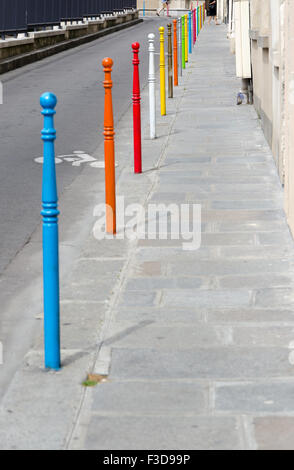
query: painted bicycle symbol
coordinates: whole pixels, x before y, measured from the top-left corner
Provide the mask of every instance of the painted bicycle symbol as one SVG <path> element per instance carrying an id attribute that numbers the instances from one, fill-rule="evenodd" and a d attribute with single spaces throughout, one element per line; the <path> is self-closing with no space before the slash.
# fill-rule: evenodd
<path id="1" fill-rule="evenodd" d="M 85 164 L 89 164 L 92 168 L 105 168 L 105 166 L 104 161 L 99 161 L 95 158 L 83 151 L 77 150 L 78 151 L 73 151 L 73 153 L 68 155 L 62 155 L 55 157 L 55 163 L 58 164 L 65 162 L 71 163 L 73 167 L 80 167 Z M 33 160 L 37 163 L 43 164 L 44 160 L 43 157 L 38 157 Z"/>

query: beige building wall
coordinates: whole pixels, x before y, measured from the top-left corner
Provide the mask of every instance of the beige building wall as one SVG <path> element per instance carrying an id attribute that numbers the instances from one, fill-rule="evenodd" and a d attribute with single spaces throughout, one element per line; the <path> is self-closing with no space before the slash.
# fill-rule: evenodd
<path id="1" fill-rule="evenodd" d="M 150 9 L 155 9 L 159 8 L 159 6 L 161 2 L 158 0 L 145 0 L 145 8 Z M 137 0 L 137 7 L 138 9 L 142 9 L 143 7 L 143 0 Z"/>
<path id="2" fill-rule="evenodd" d="M 283 109 L 283 66 L 281 63 L 282 52 L 281 51 L 283 40 L 282 28 L 283 16 L 281 7 L 285 0 L 233 0 L 234 10 L 234 31 L 233 40 L 236 46 L 231 48 L 236 54 L 237 75 L 241 78 L 249 78 L 248 67 L 246 67 L 247 73 L 240 69 L 240 64 L 242 59 L 240 49 L 238 46 L 238 31 L 243 20 L 247 13 L 244 9 L 244 5 L 249 2 L 250 8 L 250 23 L 248 28 L 246 21 L 242 34 L 249 36 L 250 42 L 250 58 L 252 73 L 254 104 L 262 123 L 265 135 L 272 150 L 282 182 L 284 175 L 284 170 L 281 141 L 281 124 Z M 232 41 L 232 35 L 229 36 Z"/>
<path id="3" fill-rule="evenodd" d="M 251 46 L 251 59 L 254 105 L 259 115 L 265 135 L 271 148 L 276 164 L 278 173 L 285 190 L 285 209 L 291 231 L 294 236 L 294 19 L 293 10 L 294 0 L 250 0 L 250 25 L 248 33 Z M 229 27 L 229 38 L 237 44 L 237 40 L 232 32 L 238 25 L 238 17 L 236 23 L 236 3 L 247 0 L 233 0 L 234 11 L 234 25 Z M 240 47 L 232 48 L 236 53 L 240 55 Z M 240 63 L 240 57 L 236 57 L 236 64 Z"/>
<path id="4" fill-rule="evenodd" d="M 272 93 L 273 81 L 273 75 L 272 60 L 270 52 L 272 39 L 271 34 L 271 15 L 270 0 L 250 0 L 250 32 L 252 55 L 252 70 L 253 82 L 254 104 L 262 122 L 263 129 L 270 146 L 272 147 L 273 129 L 273 97 Z"/>
<path id="5" fill-rule="evenodd" d="M 284 160 L 282 148 L 282 136 L 281 132 L 284 98 L 283 39 L 284 0 L 250 0 L 251 14 L 251 26 L 250 33 L 252 53 L 253 86 L 254 92 L 254 103 L 262 122 L 263 129 L 274 156 L 281 181 L 284 182 Z"/>
<path id="6" fill-rule="evenodd" d="M 250 26 L 250 15 L 249 0 L 234 0 L 235 20 L 235 32 L 236 66 L 236 73 L 237 77 L 244 79 L 249 79 L 252 77 L 251 70 L 251 54 L 250 39 L 248 33 Z"/>
<path id="7" fill-rule="evenodd" d="M 191 4 L 193 4 L 193 8 L 197 6 L 197 0 L 171 0 L 169 5 L 170 9 L 177 9 L 182 10 L 191 8 Z M 162 7 L 162 0 L 145 0 L 145 8 L 154 10 Z M 137 8 L 142 10 L 143 6 L 144 0 L 137 0 Z M 198 0 L 198 4 L 204 3 L 204 0 Z"/>
<path id="8" fill-rule="evenodd" d="M 285 81 L 284 108 L 282 129 L 284 141 L 285 189 L 285 206 L 289 224 L 293 234 L 294 234 L 294 51 L 294 25 L 293 4 L 292 0 L 285 0 L 283 5 L 284 9 L 284 22 L 283 26 L 284 38 L 283 51 L 285 67 Z"/>
<path id="9" fill-rule="evenodd" d="M 196 6 L 197 4 L 197 0 L 193 2 L 190 0 L 171 0 L 169 6 L 172 9 L 185 9 L 190 8 L 191 3 Z M 161 7 L 162 5 L 162 1 L 160 0 L 145 0 L 145 8 L 148 9 L 157 9 Z M 144 0 L 137 0 L 137 8 L 142 9 Z"/>

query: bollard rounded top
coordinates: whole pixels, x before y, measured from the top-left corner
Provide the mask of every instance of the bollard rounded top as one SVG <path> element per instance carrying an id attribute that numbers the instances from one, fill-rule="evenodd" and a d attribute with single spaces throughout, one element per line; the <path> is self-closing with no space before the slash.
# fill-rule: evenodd
<path id="1" fill-rule="evenodd" d="M 57 103 L 57 98 L 54 94 L 50 92 L 47 92 L 43 94 L 40 99 L 40 105 L 45 109 L 54 109 Z"/>
<path id="2" fill-rule="evenodd" d="M 102 66 L 107 69 L 108 69 L 112 68 L 113 64 L 113 60 L 111 58 L 107 57 L 105 58 L 104 58 L 102 62 Z"/>
<path id="3" fill-rule="evenodd" d="M 159 31 L 160 33 L 164 33 L 164 28 L 162 25 L 160 28 L 159 26 Z"/>
<path id="4" fill-rule="evenodd" d="M 173 24 L 177 24 L 177 21 L 179 20 L 175 19 L 173 20 Z"/>
<path id="5" fill-rule="evenodd" d="M 150 40 L 154 40 L 155 38 L 155 34 L 154 33 L 150 33 L 149 35 L 148 33 L 148 39 Z"/>
<path id="6" fill-rule="evenodd" d="M 140 49 L 140 44 L 137 42 L 136 42 L 132 44 L 132 49 L 135 50 L 135 51 Z"/>

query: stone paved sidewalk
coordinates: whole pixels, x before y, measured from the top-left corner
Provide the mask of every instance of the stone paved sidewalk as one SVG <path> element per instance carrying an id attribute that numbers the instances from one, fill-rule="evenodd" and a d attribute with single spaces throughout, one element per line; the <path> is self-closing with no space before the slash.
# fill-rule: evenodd
<path id="1" fill-rule="evenodd" d="M 116 295 L 113 299 L 95 372 L 109 373 L 107 381 L 87 390 L 69 446 L 78 449 L 294 449 L 294 348 L 293 245 L 283 210 L 283 194 L 274 163 L 253 107 L 235 105 L 239 84 L 235 77 L 234 58 L 230 54 L 224 26 L 206 25 L 190 59 L 186 77 L 175 91 L 175 101 L 168 103 L 169 119 L 173 118 L 168 140 L 159 165 L 153 172 L 153 188 L 146 202 L 178 203 L 189 202 L 202 205 L 202 244 L 198 251 L 182 251 L 182 240 L 144 240 L 134 243 Z M 152 144 L 146 136 L 143 147 L 148 162 L 152 151 Z M 159 143 L 165 132 L 165 118 L 159 118 Z M 135 182 L 130 170 L 122 176 L 122 182 Z"/>

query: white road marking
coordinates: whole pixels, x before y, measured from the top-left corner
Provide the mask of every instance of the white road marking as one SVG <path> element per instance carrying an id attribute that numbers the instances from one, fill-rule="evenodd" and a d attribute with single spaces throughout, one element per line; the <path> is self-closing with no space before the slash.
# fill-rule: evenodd
<path id="1" fill-rule="evenodd" d="M 37 163 L 43 164 L 44 160 L 43 157 L 37 157 L 39 158 L 35 158 L 34 161 Z M 55 158 L 55 163 L 58 164 L 62 163 L 62 160 L 58 157 Z"/>

